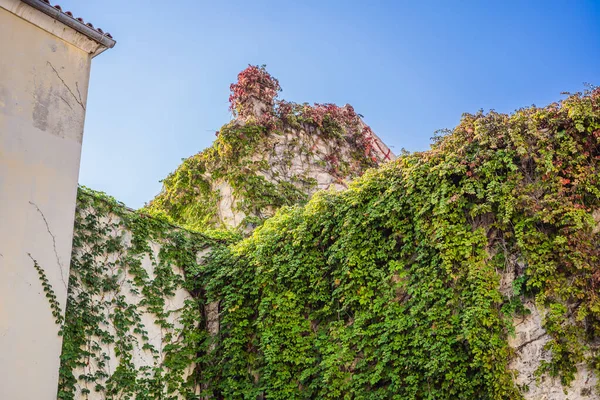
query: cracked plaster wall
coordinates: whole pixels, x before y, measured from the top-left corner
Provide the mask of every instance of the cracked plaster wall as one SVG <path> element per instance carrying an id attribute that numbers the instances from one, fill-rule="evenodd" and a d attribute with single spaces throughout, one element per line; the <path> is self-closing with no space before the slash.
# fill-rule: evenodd
<path id="1" fill-rule="evenodd" d="M 13 0 L 0 0 L 0 399 L 55 400 L 56 396 L 61 339 L 32 260 L 39 262 L 56 294 L 58 302 L 63 310 L 65 306 L 79 165 L 91 58 L 88 52 L 50 33 L 48 29 L 58 29 L 57 22 Z M 15 14 L 21 12 L 53 25 L 43 29 Z"/>

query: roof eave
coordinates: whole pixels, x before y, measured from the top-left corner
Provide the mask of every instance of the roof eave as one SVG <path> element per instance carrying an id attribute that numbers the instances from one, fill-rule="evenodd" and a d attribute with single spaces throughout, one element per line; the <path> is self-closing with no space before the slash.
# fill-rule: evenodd
<path id="1" fill-rule="evenodd" d="M 114 47 L 116 43 L 115 40 L 91 28 L 85 24 L 67 15 L 60 10 L 50 5 L 38 0 L 20 0 L 25 3 L 80 33 L 104 47 L 104 49 L 99 49 L 94 55 L 94 56 L 99 54 L 105 50 Z"/>

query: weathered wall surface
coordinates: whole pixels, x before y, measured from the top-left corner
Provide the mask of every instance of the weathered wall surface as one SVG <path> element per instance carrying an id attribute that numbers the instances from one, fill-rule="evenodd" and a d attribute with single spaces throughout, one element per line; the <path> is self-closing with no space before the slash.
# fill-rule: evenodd
<path id="1" fill-rule="evenodd" d="M 0 377 L 0 399 L 54 399 L 56 395 L 61 339 L 34 264 L 38 263 L 52 286 L 60 309 L 65 307 L 76 193 L 90 64 L 90 55 L 79 47 L 48 32 L 53 30 L 83 45 L 91 41 L 82 36 L 19 1 L 0 0 Z M 23 18 L 36 18 L 37 26 Z"/>
<path id="2" fill-rule="evenodd" d="M 580 364 L 574 380 L 569 387 L 563 387 L 559 378 L 553 378 L 548 376 L 536 377 L 535 373 L 543 360 L 550 361 L 551 353 L 544 349 L 544 345 L 551 339 L 543 328 L 542 323 L 542 315 L 533 303 L 529 302 L 524 305 L 530 312 L 530 314 L 514 320 L 515 336 L 509 340 L 510 346 L 516 350 L 516 357 L 508 366 L 518 372 L 516 383 L 524 389 L 524 397 L 528 400 L 585 400 L 600 399 L 595 387 L 597 383 L 597 378 L 584 364 Z"/>
<path id="3" fill-rule="evenodd" d="M 600 399 L 600 393 L 595 389 L 598 382 L 597 376 L 588 367 L 585 363 L 578 364 L 573 382 L 567 387 L 563 386 L 560 379 L 551 377 L 546 374 L 540 376 L 536 373 L 539 369 L 543 361 L 550 361 L 552 357 L 552 352 L 544 348 L 551 338 L 544 328 L 544 315 L 545 311 L 538 308 L 533 299 L 527 299 L 523 305 L 526 311 L 513 318 L 514 334 L 509 337 L 508 344 L 516 352 L 508 367 L 517 373 L 515 382 L 522 390 L 523 395 L 526 400 L 593 400 Z M 500 291 L 509 298 L 514 295 L 513 284 L 515 278 L 525 267 L 514 254 L 510 259 L 507 269 L 501 274 Z M 600 222 L 600 218 L 596 218 L 596 222 Z M 600 217 L 600 213 L 596 214 Z"/>
<path id="4" fill-rule="evenodd" d="M 332 159 L 338 164 L 344 164 L 352 165 L 357 163 L 349 145 L 341 141 L 326 140 L 312 126 L 305 126 L 297 129 L 291 129 L 281 132 L 273 132 L 251 159 L 254 164 L 263 164 L 269 167 L 256 170 L 256 174 L 275 186 L 286 183 L 293 186 L 308 199 L 318 190 L 343 190 L 351 180 L 344 173 L 332 167 Z M 219 193 L 219 198 L 217 203 L 219 220 L 225 227 L 234 228 L 239 226 L 247 215 L 241 210 L 240 203 L 248 200 L 235 191 L 226 180 L 221 179 L 211 183 L 211 188 L 213 192 Z M 270 208 L 260 212 L 259 218 L 267 218 L 273 215 L 276 209 Z M 389 159 L 392 160 L 396 157 L 389 151 Z"/>

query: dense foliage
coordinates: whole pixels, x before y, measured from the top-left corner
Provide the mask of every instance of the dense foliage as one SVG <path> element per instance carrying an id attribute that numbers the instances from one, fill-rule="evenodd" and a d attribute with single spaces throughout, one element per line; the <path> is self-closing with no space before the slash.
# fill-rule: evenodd
<path id="1" fill-rule="evenodd" d="M 364 175 L 343 192 L 319 192 L 303 207 L 284 208 L 240 244 L 214 250 L 207 264 L 199 267 L 197 284 L 207 289 L 207 301 L 221 301 L 221 328 L 217 346 L 200 360 L 207 393 L 217 398 L 280 399 L 300 398 L 413 399 L 518 399 L 527 388 L 515 388 L 513 372 L 506 368 L 515 351 L 507 345 L 515 313 L 523 312 L 520 302 L 531 297 L 545 313 L 545 327 L 551 338 L 547 345 L 553 358 L 542 365 L 538 373 L 560 377 L 566 386 L 572 381 L 576 363 L 586 360 L 597 372 L 600 362 L 595 344 L 600 334 L 600 307 L 599 230 L 593 214 L 600 208 L 600 90 L 596 90 L 543 108 L 532 107 L 507 115 L 494 112 L 466 115 L 452 132 L 437 138 L 430 151 L 406 155 Z M 501 273 L 515 272 L 514 293 L 502 294 L 499 289 Z"/>
<path id="2" fill-rule="evenodd" d="M 229 98 L 230 106 L 230 110 L 235 116 L 239 116 L 243 118 L 251 118 L 256 116 L 255 106 L 263 107 L 267 114 L 272 110 L 275 104 L 275 100 L 281 90 L 278 80 L 272 77 L 266 70 L 264 66 L 260 67 L 251 65 L 238 74 L 238 82 L 230 84 L 230 89 L 231 93 Z"/>
<path id="3" fill-rule="evenodd" d="M 367 169 L 390 157 L 389 150 L 385 153 L 371 130 L 349 105 L 342 107 L 331 104 L 300 104 L 275 100 L 281 86 L 263 67 L 250 66 L 238 75 L 238 82 L 231 85 L 230 108 L 237 118 L 220 129 L 212 146 L 185 160 L 180 167 L 163 181 L 163 190 L 147 207 L 146 212 L 164 217 L 177 224 L 193 229 L 230 227 L 253 228 L 272 215 L 275 210 L 285 205 L 302 204 L 318 189 L 316 177 L 320 173 L 330 175 L 334 181 L 342 185 L 348 180 L 361 175 Z M 233 204 L 229 204 L 229 197 L 233 199 Z"/>
<path id="4" fill-rule="evenodd" d="M 594 90 L 543 108 L 529 107 L 508 115 L 494 112 L 465 115 L 456 129 L 436 138 L 430 151 L 405 155 L 356 179 L 346 191 L 319 191 L 304 205 L 308 193 L 295 183 L 285 187 L 288 177 L 256 183 L 254 179 L 273 167 L 254 157 L 278 128 L 258 121 L 235 121 L 223 128 L 212 148 L 187 160 L 165 183 L 163 193 L 148 207 L 159 219 L 128 211 L 111 199 L 84 190 L 80 193 L 63 345 L 60 398 L 72 398 L 79 381 L 97 382 L 108 398 L 171 398 L 178 394 L 186 398 L 307 399 L 519 399 L 528 388 L 516 386 L 508 365 L 519 350 L 508 347 L 514 318 L 527 311 L 522 304 L 533 300 L 543 315 L 552 359 L 541 363 L 538 373 L 560 378 L 565 386 L 571 383 L 578 364 L 584 362 L 600 373 L 600 354 L 596 345 L 600 336 L 600 175 L 600 90 Z M 176 229 L 168 222 L 179 222 L 200 230 L 213 225 L 219 199 L 213 180 L 224 179 L 242 196 L 245 216 L 267 217 L 266 208 L 281 208 L 247 238 L 210 236 Z M 349 108 L 292 106 L 275 120 L 330 139 L 334 147 L 348 142 L 348 132 L 360 132 L 339 125 Z M 131 359 L 134 345 L 146 344 L 141 314 L 154 314 L 155 323 L 170 332 L 152 368 L 136 369 Z M 164 305 L 178 287 L 195 295 L 176 316 L 182 325 L 171 326 Z M 212 337 L 206 330 L 205 304 L 219 304 L 219 333 Z M 101 348 L 108 342 L 117 350 L 118 368 L 110 377 L 102 374 L 107 355 Z M 369 147 L 359 140 L 360 170 L 369 165 Z M 145 299 L 132 306 L 121 293 L 130 287 Z M 500 277 L 514 275 L 513 291 L 500 291 Z M 74 375 L 92 363 L 100 366 L 93 375 Z M 139 268 L 144 257 L 152 258 L 153 274 Z M 197 252 L 210 248 L 206 259 L 198 263 Z M 185 276 L 174 273 L 175 266 L 185 269 Z"/>

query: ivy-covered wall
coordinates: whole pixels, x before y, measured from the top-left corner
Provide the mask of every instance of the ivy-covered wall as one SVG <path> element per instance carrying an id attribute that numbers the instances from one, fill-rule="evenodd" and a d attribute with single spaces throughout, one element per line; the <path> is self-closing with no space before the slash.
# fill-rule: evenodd
<path id="1" fill-rule="evenodd" d="M 63 339 L 58 399 L 171 399 L 190 398 L 196 391 L 197 372 L 195 362 L 208 337 L 205 327 L 206 311 L 202 298 L 191 286 L 195 277 L 186 275 L 187 271 L 197 270 L 199 262 L 209 246 L 217 246 L 232 239 L 225 236 L 212 236 L 183 230 L 166 222 L 129 209 L 108 196 L 82 187 L 78 194 L 66 316 L 58 321 Z"/>
<path id="2" fill-rule="evenodd" d="M 237 117 L 219 131 L 212 147 L 186 160 L 178 170 L 165 179 L 163 192 L 141 211 L 130 210 L 110 197 L 86 188 L 79 189 L 66 321 L 58 320 L 64 337 L 59 398 L 111 399 L 190 398 L 213 389 L 200 363 L 217 347 L 219 328 L 219 301 L 207 300 L 205 283 L 212 279 L 204 270 L 203 256 L 226 245 L 240 240 L 239 230 L 246 235 L 283 205 L 304 204 L 312 193 L 320 189 L 344 189 L 349 180 L 362 174 L 366 169 L 394 156 L 349 106 L 294 104 L 274 101 L 279 84 L 262 68 L 251 66 L 240 74 L 238 85 L 232 85 L 232 110 Z M 266 93 L 257 82 L 277 90 Z"/>
<path id="3" fill-rule="evenodd" d="M 250 66 L 238 75 L 238 82 L 232 85 L 231 110 L 235 118 L 219 130 L 212 146 L 189 158 L 163 181 L 163 191 L 150 202 L 145 211 L 194 230 L 205 230 L 209 228 L 238 228 L 248 233 L 282 206 L 305 203 L 316 190 L 346 187 L 347 182 L 363 174 L 365 170 L 396 157 L 362 120 L 350 105 L 339 107 L 332 104 L 298 104 L 276 99 L 280 87 L 278 82 L 262 67 Z"/>
<path id="4" fill-rule="evenodd" d="M 436 140 L 430 151 L 403 155 L 397 161 L 372 170 L 340 192 L 318 192 L 306 206 L 283 208 L 243 242 L 212 252 L 208 267 L 210 279 L 199 283 L 207 288 L 208 300 L 221 300 L 221 326 L 218 345 L 202 367 L 215 397 L 284 399 L 295 398 L 418 399 L 570 399 L 599 398 L 585 369 L 598 373 L 599 355 L 597 345 L 600 326 L 600 289 L 598 211 L 600 204 L 600 89 L 542 108 L 532 107 L 507 115 L 494 112 L 465 115 L 457 128 Z M 544 358 L 525 360 L 525 366 L 534 365 L 538 381 L 522 381 L 511 367 L 523 368 L 523 349 L 538 340 Z M 515 338 L 519 323 L 530 319 L 534 304 L 541 337 Z"/>
<path id="5" fill-rule="evenodd" d="M 98 193 L 80 190 L 67 313 L 62 331 L 64 338 L 59 398 L 88 398 L 285 399 L 598 399 L 597 376 L 600 365 L 600 268 L 600 89 L 578 94 L 544 108 L 529 107 L 508 115 L 494 112 L 464 115 L 458 127 L 436 138 L 429 151 L 402 155 L 396 160 L 351 176 L 358 176 L 345 190 L 325 190 L 297 199 L 289 194 L 269 185 L 260 196 L 248 195 L 236 197 L 247 207 L 243 215 L 257 217 L 255 230 L 216 230 L 215 208 L 205 200 L 217 194 L 205 174 L 214 179 L 219 164 L 228 184 L 237 180 L 243 189 L 260 171 L 251 169 L 255 147 L 283 133 L 273 134 L 269 101 L 256 102 L 265 91 L 257 89 L 239 105 L 250 104 L 253 114 L 237 110 L 244 117 L 223 128 L 212 149 L 188 160 L 165 181 L 165 190 L 144 210 L 135 213 Z M 329 108 L 321 122 L 337 120 L 341 108 Z M 290 143 L 294 146 L 294 130 L 286 130 Z M 334 136 L 328 143 L 333 150 L 339 145 Z"/>

